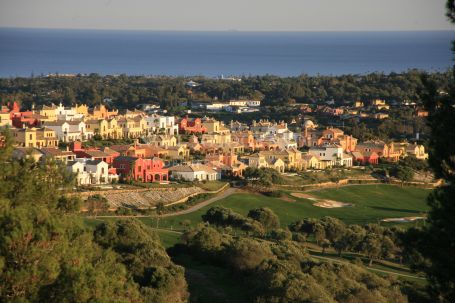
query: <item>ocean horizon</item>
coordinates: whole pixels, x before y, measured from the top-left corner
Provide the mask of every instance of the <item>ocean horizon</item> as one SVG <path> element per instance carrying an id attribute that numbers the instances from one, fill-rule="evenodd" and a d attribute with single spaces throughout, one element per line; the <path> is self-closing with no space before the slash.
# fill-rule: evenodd
<path id="1" fill-rule="evenodd" d="M 445 71 L 453 65 L 452 58 L 451 43 L 455 38 L 454 31 L 398 31 L 310 32 L 288 31 L 284 32 L 222 31 L 177 31 L 46 29 L 0 28 L 0 77 L 28 76 L 55 73 L 118 75 L 123 74 L 131 75 L 202 76 L 250 76 L 270 74 L 280 76 L 363 74 L 375 72 L 391 73 L 417 69 L 428 71 Z"/>

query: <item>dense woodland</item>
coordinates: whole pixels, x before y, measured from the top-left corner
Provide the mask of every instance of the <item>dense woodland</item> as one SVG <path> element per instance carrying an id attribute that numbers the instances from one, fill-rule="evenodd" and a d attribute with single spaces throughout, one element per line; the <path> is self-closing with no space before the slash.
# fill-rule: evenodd
<path id="1" fill-rule="evenodd" d="M 375 73 L 364 75 L 324 76 L 310 76 L 304 75 L 286 78 L 271 76 L 244 77 L 241 81 L 232 81 L 200 77 L 191 78 L 200 85 L 190 89 L 184 85 L 190 78 L 129 76 L 124 75 L 114 76 L 102 76 L 95 74 L 72 77 L 52 77 L 6 78 L 0 79 L 0 99 L 4 102 L 15 99 L 23 103 L 24 107 L 30 108 L 33 104 L 37 105 L 63 102 L 66 105 L 77 103 L 85 103 L 91 105 L 97 104 L 106 99 L 112 100 L 111 106 L 118 108 L 132 108 L 145 103 L 158 103 L 168 109 L 176 108 L 184 101 L 225 100 L 243 98 L 262 100 L 265 105 L 281 106 L 294 103 L 306 103 L 333 100 L 340 104 L 350 101 L 359 100 L 368 100 L 379 98 L 389 101 L 408 101 L 421 102 L 424 87 L 420 77 L 425 73 L 416 69 L 403 73 L 393 73 L 389 74 Z M 446 91 L 448 84 L 452 79 L 452 75 L 449 71 L 442 73 L 432 73 L 428 76 L 437 83 L 441 91 Z"/>
<path id="2" fill-rule="evenodd" d="M 11 147 L 7 134 L 7 147 L 0 150 L 0 302 L 186 302 L 188 297 L 187 286 L 184 276 L 184 268 L 173 263 L 162 246 L 158 236 L 147 226 L 136 220 L 123 220 L 115 223 L 98 225 L 94 230 L 87 228 L 78 214 L 81 203 L 79 197 L 63 195 L 72 187 L 72 176 L 66 174 L 64 169 L 52 162 L 38 164 L 31 160 L 11 161 Z"/>
<path id="3" fill-rule="evenodd" d="M 365 226 L 347 225 L 335 218 L 327 217 L 320 219 L 307 219 L 296 222 L 285 229 L 280 228 L 279 218 L 268 208 L 252 209 L 246 217 L 222 207 L 213 207 L 202 217 L 206 223 L 189 230 L 183 236 L 185 244 L 175 246 L 170 252 L 175 255 L 188 254 L 195 258 L 230 270 L 243 283 L 247 285 L 248 293 L 248 302 L 402 302 L 425 302 L 425 297 L 416 290 L 420 287 L 392 278 L 383 278 L 366 270 L 361 261 L 356 264 L 343 264 L 321 261 L 309 255 L 304 244 L 311 237 L 323 248 L 323 255 L 326 247 L 333 246 L 340 254 L 345 251 L 358 252 L 368 257 L 371 261 L 384 258 L 396 258 L 401 256 L 401 238 L 404 232 L 396 229 L 389 229 L 373 224 Z"/>

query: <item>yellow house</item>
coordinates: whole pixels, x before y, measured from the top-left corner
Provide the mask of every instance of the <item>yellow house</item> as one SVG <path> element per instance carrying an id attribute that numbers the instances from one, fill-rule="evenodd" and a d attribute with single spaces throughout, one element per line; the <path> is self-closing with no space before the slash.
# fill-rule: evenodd
<path id="1" fill-rule="evenodd" d="M 287 154 L 287 163 L 288 169 L 302 170 L 305 169 L 305 162 L 302 157 L 302 152 L 301 152 L 295 148 L 290 148 L 285 151 Z"/>
<path id="2" fill-rule="evenodd" d="M 277 159 L 281 159 L 285 165 L 286 169 L 290 170 L 292 169 L 296 170 L 300 170 L 304 169 L 305 165 L 304 161 L 302 159 L 302 153 L 298 150 L 294 148 L 290 148 L 290 149 L 282 151 L 273 150 L 269 151 L 261 151 L 260 154 L 264 156 L 268 162 L 272 162 Z"/>
<path id="3" fill-rule="evenodd" d="M 213 133 L 220 134 L 226 134 L 230 133 L 230 131 L 228 128 L 227 129 L 223 123 L 214 119 L 203 119 L 202 123 L 204 127 L 206 127 L 208 135 L 209 134 L 215 134 Z"/>
<path id="4" fill-rule="evenodd" d="M 184 145 L 181 145 L 177 146 L 170 146 L 165 149 L 168 151 L 168 156 L 172 159 L 188 159 L 190 154 L 190 150 Z"/>
<path id="5" fill-rule="evenodd" d="M 163 147 L 165 148 L 168 147 L 176 146 L 177 144 L 177 140 L 175 136 L 171 135 L 153 135 L 149 137 L 146 139 L 147 143 L 154 146 Z"/>
<path id="6" fill-rule="evenodd" d="M 319 159 L 316 156 L 309 154 L 305 155 L 304 155 L 302 159 L 304 161 L 304 165 L 305 169 L 320 169 L 320 163 Z"/>
<path id="7" fill-rule="evenodd" d="M 109 124 L 107 120 L 103 119 L 99 120 L 91 119 L 85 121 L 86 127 L 87 132 L 93 132 L 94 135 L 98 135 L 105 139 L 109 138 L 110 132 L 109 128 Z"/>
<path id="8" fill-rule="evenodd" d="M 0 127 L 5 126 L 12 126 L 12 121 L 10 119 L 10 113 L 8 112 L 0 112 Z"/>
<path id="9" fill-rule="evenodd" d="M 247 163 L 248 161 L 247 165 L 250 167 L 257 168 L 264 168 L 268 167 L 268 164 L 265 157 L 264 156 L 257 153 L 246 157 Z"/>
<path id="10" fill-rule="evenodd" d="M 118 120 L 118 124 L 122 129 L 124 139 L 125 138 L 138 138 L 144 136 L 146 133 L 147 127 L 147 123 L 143 116 L 137 116 L 133 118 L 129 118 L 121 117 Z"/>
<path id="11" fill-rule="evenodd" d="M 95 106 L 92 111 L 91 114 L 92 118 L 97 119 L 104 119 L 113 117 L 118 115 L 118 110 L 109 111 L 106 107 L 105 105 L 101 104 L 99 106 Z"/>
<path id="12" fill-rule="evenodd" d="M 386 113 L 375 113 L 377 114 L 373 114 L 373 118 L 378 119 L 380 120 L 389 118 L 389 115 Z"/>
<path id="13" fill-rule="evenodd" d="M 362 101 L 358 100 L 354 102 L 354 106 L 355 108 L 359 108 L 364 106 L 364 103 Z"/>
<path id="14" fill-rule="evenodd" d="M 282 159 L 277 158 L 277 159 L 270 161 L 268 161 L 268 167 L 274 169 L 280 173 L 284 173 L 286 165 Z"/>
<path id="15" fill-rule="evenodd" d="M 135 109 L 133 110 L 126 110 L 126 111 L 123 116 L 126 118 L 134 118 L 138 116 L 142 116 L 142 117 L 146 116 L 145 112 Z"/>
<path id="16" fill-rule="evenodd" d="M 201 143 L 206 144 L 218 144 L 222 145 L 223 144 L 227 144 L 231 142 L 231 134 L 229 133 L 223 133 L 221 134 L 217 133 L 213 133 L 211 134 L 203 134 L 202 136 Z"/>
<path id="17" fill-rule="evenodd" d="M 123 138 L 123 132 L 121 127 L 118 123 L 117 119 L 116 118 L 112 118 L 107 120 L 108 124 L 108 138 L 115 139 L 119 139 Z"/>
<path id="18" fill-rule="evenodd" d="M 34 147 L 38 148 L 45 147 L 58 147 L 58 140 L 55 131 L 51 129 L 45 127 L 41 128 L 37 128 L 33 127 L 34 128 L 22 128 L 18 129 L 14 128 L 12 130 L 13 137 L 17 146 L 22 147 Z"/>
<path id="19" fill-rule="evenodd" d="M 429 155 L 425 152 L 425 148 L 423 145 L 413 144 L 409 144 L 407 147 L 406 151 L 408 155 L 412 155 L 419 159 L 423 160 L 428 159 Z"/>
<path id="20" fill-rule="evenodd" d="M 74 111 L 75 113 L 85 115 L 83 116 L 87 117 L 89 113 L 88 112 L 88 106 L 84 104 L 78 105 L 76 104 L 75 108 L 74 106 Z"/>
<path id="21" fill-rule="evenodd" d="M 230 142 L 223 144 L 222 148 L 223 152 L 228 153 L 243 154 L 245 149 L 244 145 L 241 144 L 237 142 Z"/>
<path id="22" fill-rule="evenodd" d="M 387 104 L 386 104 L 385 100 L 377 99 L 372 101 L 372 107 L 373 107 L 378 110 L 389 110 L 390 106 Z"/>
<path id="23" fill-rule="evenodd" d="M 41 119 L 41 121 L 46 121 L 50 122 L 57 121 L 57 106 L 53 104 L 50 106 L 43 105 L 41 109 L 40 109 L 38 113 L 42 116 Z"/>
<path id="24" fill-rule="evenodd" d="M 256 168 L 272 168 L 278 171 L 278 172 L 283 173 L 285 170 L 286 165 L 283 160 L 279 158 L 275 158 L 270 156 L 267 157 L 263 154 L 259 153 L 246 157 L 248 161 L 248 166 Z"/>

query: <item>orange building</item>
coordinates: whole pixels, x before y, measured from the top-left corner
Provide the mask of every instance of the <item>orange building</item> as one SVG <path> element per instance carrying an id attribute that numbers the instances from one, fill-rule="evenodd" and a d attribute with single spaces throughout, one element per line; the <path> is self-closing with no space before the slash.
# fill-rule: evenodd
<path id="1" fill-rule="evenodd" d="M 199 118 L 195 118 L 191 119 L 187 117 L 186 117 L 182 119 L 181 120 L 179 124 L 179 129 L 181 132 L 196 133 L 205 133 L 207 132 L 207 128 L 203 125 L 202 120 Z"/>

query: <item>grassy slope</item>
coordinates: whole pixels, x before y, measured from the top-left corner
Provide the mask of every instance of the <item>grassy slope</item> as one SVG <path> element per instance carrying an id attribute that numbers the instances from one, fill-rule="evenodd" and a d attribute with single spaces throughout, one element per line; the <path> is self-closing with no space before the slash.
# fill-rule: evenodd
<path id="1" fill-rule="evenodd" d="M 360 185 L 358 186 L 348 186 L 337 189 L 327 189 L 311 192 L 313 196 L 346 202 L 353 203 L 355 207 L 328 209 L 313 206 L 310 200 L 291 197 L 296 202 L 288 202 L 281 199 L 246 193 L 235 194 L 214 203 L 195 212 L 181 216 L 164 218 L 160 220 L 160 227 L 181 229 L 180 222 L 184 220 L 190 220 L 193 226 L 201 221 L 201 216 L 211 207 L 217 205 L 223 206 L 245 215 L 251 209 L 259 207 L 269 207 L 279 216 L 283 227 L 301 218 L 312 217 L 318 218 L 325 216 L 331 216 L 339 218 L 347 223 L 354 224 L 363 224 L 373 222 L 378 222 L 379 219 L 391 217 L 420 216 L 428 209 L 425 198 L 430 191 L 424 189 L 408 187 L 401 187 L 389 185 Z M 150 218 L 142 218 L 145 223 L 156 225 L 156 219 Z"/>

